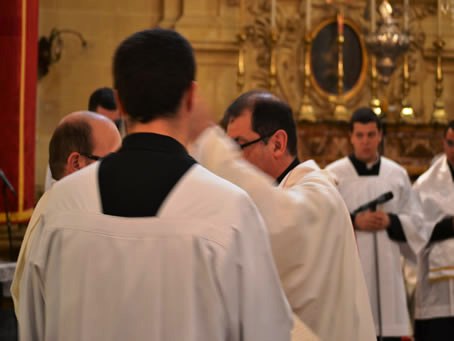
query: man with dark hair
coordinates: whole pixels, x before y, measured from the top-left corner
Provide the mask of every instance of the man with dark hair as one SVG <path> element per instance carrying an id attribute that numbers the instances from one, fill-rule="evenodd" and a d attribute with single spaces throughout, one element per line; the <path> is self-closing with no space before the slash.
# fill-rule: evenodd
<path id="1" fill-rule="evenodd" d="M 59 180 L 89 165 L 99 159 L 117 150 L 121 144 L 121 138 L 119 133 L 112 121 L 101 115 L 85 111 L 74 112 L 64 117 L 55 130 L 51 138 L 49 146 L 49 162 L 53 178 Z M 39 201 L 32 215 L 22 242 L 11 290 L 16 312 L 18 316 L 21 279 L 25 264 L 29 251 L 29 244 L 38 221 L 47 204 L 49 194 L 47 190 Z"/>
<path id="2" fill-rule="evenodd" d="M 418 276 L 415 297 L 415 341 L 445 341 L 452 340 L 454 332 L 454 204 L 454 121 L 451 121 L 445 130 L 443 142 L 444 153 L 425 173 L 421 175 L 415 183 L 414 188 L 421 198 L 425 221 L 425 226 L 430 238 L 427 244 L 420 254 L 418 261 Z"/>
<path id="3" fill-rule="evenodd" d="M 97 89 L 89 96 L 88 111 L 96 112 L 114 121 L 115 125 L 120 129 L 121 123 L 120 115 L 115 102 L 114 94 L 113 89 L 106 87 L 102 87 Z"/>
<path id="4" fill-rule="evenodd" d="M 270 237 L 274 257 L 284 290 L 294 312 L 321 340 L 366 341 L 374 340 L 374 327 L 363 276 L 356 247 L 349 214 L 341 197 L 328 174 L 320 170 L 313 160 L 300 163 L 297 157 L 297 146 L 296 129 L 291 110 L 287 104 L 268 92 L 255 90 L 242 95 L 227 109 L 224 119 L 229 139 L 219 127 L 207 127 L 209 123 L 201 121 L 199 135 L 193 146 L 193 154 L 200 163 L 215 173 L 240 186 L 249 193 L 265 219 Z"/>
<path id="5" fill-rule="evenodd" d="M 362 108 L 353 113 L 350 123 L 350 138 L 353 148 L 353 154 L 329 165 L 325 168 L 334 174 L 338 183 L 338 188 L 348 207 L 355 230 L 361 261 L 367 285 L 376 327 L 377 337 L 382 340 L 400 340 L 401 336 L 411 335 L 401 263 L 401 250 L 407 255 L 414 257 L 422 248 L 426 239 L 422 224 L 421 206 L 416 193 L 412 190 L 410 180 L 405 169 L 389 159 L 379 155 L 379 146 L 383 138 L 381 122 L 370 108 Z M 378 208 L 372 205 L 363 209 L 358 208 L 382 195 L 389 200 Z M 392 191 L 392 195 L 386 193 Z"/>
<path id="6" fill-rule="evenodd" d="M 172 30 L 152 29 L 135 33 L 120 44 L 115 53 L 113 63 L 114 80 L 119 108 L 127 123 L 128 132 L 119 151 L 59 182 L 53 187 L 43 219 L 39 226 L 40 238 L 34 238 L 29 260 L 24 273 L 25 295 L 21 300 L 19 326 L 22 340 L 160 340 L 164 341 L 245 340 L 289 340 L 291 327 L 291 315 L 274 266 L 265 228 L 256 208 L 245 192 L 196 164 L 184 148 L 192 134 L 192 122 L 198 119 L 194 110 L 195 76 L 195 62 L 191 46 L 186 39 Z"/>

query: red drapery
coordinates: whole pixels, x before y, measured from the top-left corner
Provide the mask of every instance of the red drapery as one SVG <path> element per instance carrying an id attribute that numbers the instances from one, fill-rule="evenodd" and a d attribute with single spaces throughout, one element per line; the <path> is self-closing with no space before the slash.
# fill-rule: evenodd
<path id="1" fill-rule="evenodd" d="M 11 213 L 11 219 L 16 222 L 29 220 L 34 203 L 35 140 L 36 91 L 37 79 L 38 5 L 38 0 L 9 0 L 0 2 L 0 167 L 13 185 L 17 192 L 17 197 L 8 192 L 9 209 Z M 2 193 L 3 185 L 0 180 L 0 222 L 5 222 L 4 201 Z"/>

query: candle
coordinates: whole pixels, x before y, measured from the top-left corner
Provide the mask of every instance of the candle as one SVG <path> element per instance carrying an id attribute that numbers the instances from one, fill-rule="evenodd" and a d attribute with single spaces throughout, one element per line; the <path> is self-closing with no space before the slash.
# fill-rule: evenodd
<path id="1" fill-rule="evenodd" d="M 245 8 L 245 0 L 240 0 L 240 9 L 239 7 L 240 13 L 240 25 L 242 28 L 244 24 Z"/>
<path id="2" fill-rule="evenodd" d="M 443 0 L 438 0 L 438 11 L 437 26 L 437 30 L 438 38 L 441 39 L 441 35 L 442 29 L 441 31 L 442 17 L 442 6 L 441 1 Z"/>
<path id="3" fill-rule="evenodd" d="M 306 0 L 306 23 L 306 32 L 308 33 L 310 31 L 311 25 L 311 0 Z"/>
<path id="4" fill-rule="evenodd" d="M 276 25 L 276 0 L 271 0 L 271 26 L 273 29 Z"/>
<path id="5" fill-rule="evenodd" d="M 409 4 L 409 0 L 405 0 L 404 3 L 404 31 L 407 32 L 409 31 L 409 11 L 410 9 Z"/>
<path id="6" fill-rule="evenodd" d="M 370 5 L 370 12 L 371 28 L 371 32 L 375 32 L 376 30 L 376 5 L 375 0 L 371 0 Z"/>
<path id="7" fill-rule="evenodd" d="M 342 36 L 344 32 L 344 20 L 342 12 L 338 12 L 337 16 L 338 32 L 339 36 Z"/>

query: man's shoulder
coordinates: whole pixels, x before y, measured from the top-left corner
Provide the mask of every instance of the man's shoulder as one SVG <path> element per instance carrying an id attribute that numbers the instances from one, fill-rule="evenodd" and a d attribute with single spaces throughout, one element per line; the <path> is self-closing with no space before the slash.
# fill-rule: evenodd
<path id="1" fill-rule="evenodd" d="M 332 162 L 325 167 L 326 170 L 333 171 L 338 171 L 345 168 L 345 166 L 349 164 L 350 162 L 349 158 L 348 157 L 344 157 Z"/>
<path id="2" fill-rule="evenodd" d="M 229 197 L 248 197 L 245 191 L 236 185 L 213 173 L 204 167 L 198 164 L 194 164 L 184 177 L 187 177 L 188 182 L 194 189 L 198 189 L 214 195 L 221 195 Z"/>
<path id="3" fill-rule="evenodd" d="M 403 176 L 408 176 L 406 169 L 395 161 L 388 158 L 384 156 L 381 156 L 381 161 L 383 168 L 381 169 L 388 171 L 395 172 Z"/>
<path id="4" fill-rule="evenodd" d="M 96 205 L 91 205 L 95 202 L 99 202 L 98 197 L 97 174 L 99 163 L 97 162 L 63 178 L 55 183 L 49 192 L 47 201 L 49 206 L 53 209 L 68 209 L 70 210 L 86 207 L 89 211 L 97 209 Z"/>
<path id="5" fill-rule="evenodd" d="M 443 173 L 448 173 L 446 157 L 444 154 L 443 156 L 438 158 L 423 174 L 421 174 L 415 182 L 415 187 L 419 187 L 428 184 L 429 186 L 437 183 L 441 184 L 446 183 L 446 180 L 451 180 L 451 177 L 447 177 L 443 176 Z"/>

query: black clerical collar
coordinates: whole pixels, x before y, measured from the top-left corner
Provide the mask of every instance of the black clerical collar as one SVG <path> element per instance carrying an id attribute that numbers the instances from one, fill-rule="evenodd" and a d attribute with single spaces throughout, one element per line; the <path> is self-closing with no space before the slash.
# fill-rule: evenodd
<path id="1" fill-rule="evenodd" d="M 152 133 L 135 133 L 126 136 L 123 140 L 122 146 L 119 151 L 130 150 L 148 150 L 158 152 L 162 152 L 176 154 L 187 154 L 187 151 L 183 145 L 173 138 L 169 136 Z"/>
<path id="2" fill-rule="evenodd" d="M 453 181 L 454 183 L 454 168 L 450 163 L 449 161 L 447 162 L 450 170 Z"/>
<path id="3" fill-rule="evenodd" d="M 353 165 L 356 171 L 359 176 L 370 176 L 379 175 L 380 165 L 380 157 L 378 157 L 377 161 L 371 166 L 368 167 L 368 165 L 362 161 L 361 161 L 354 156 L 354 154 L 350 154 L 349 158 Z"/>
<path id="4" fill-rule="evenodd" d="M 300 162 L 297 157 L 293 161 L 287 168 L 276 180 L 276 181 L 278 184 L 282 182 L 282 181 L 289 172 L 294 169 L 294 168 L 300 164 Z"/>

